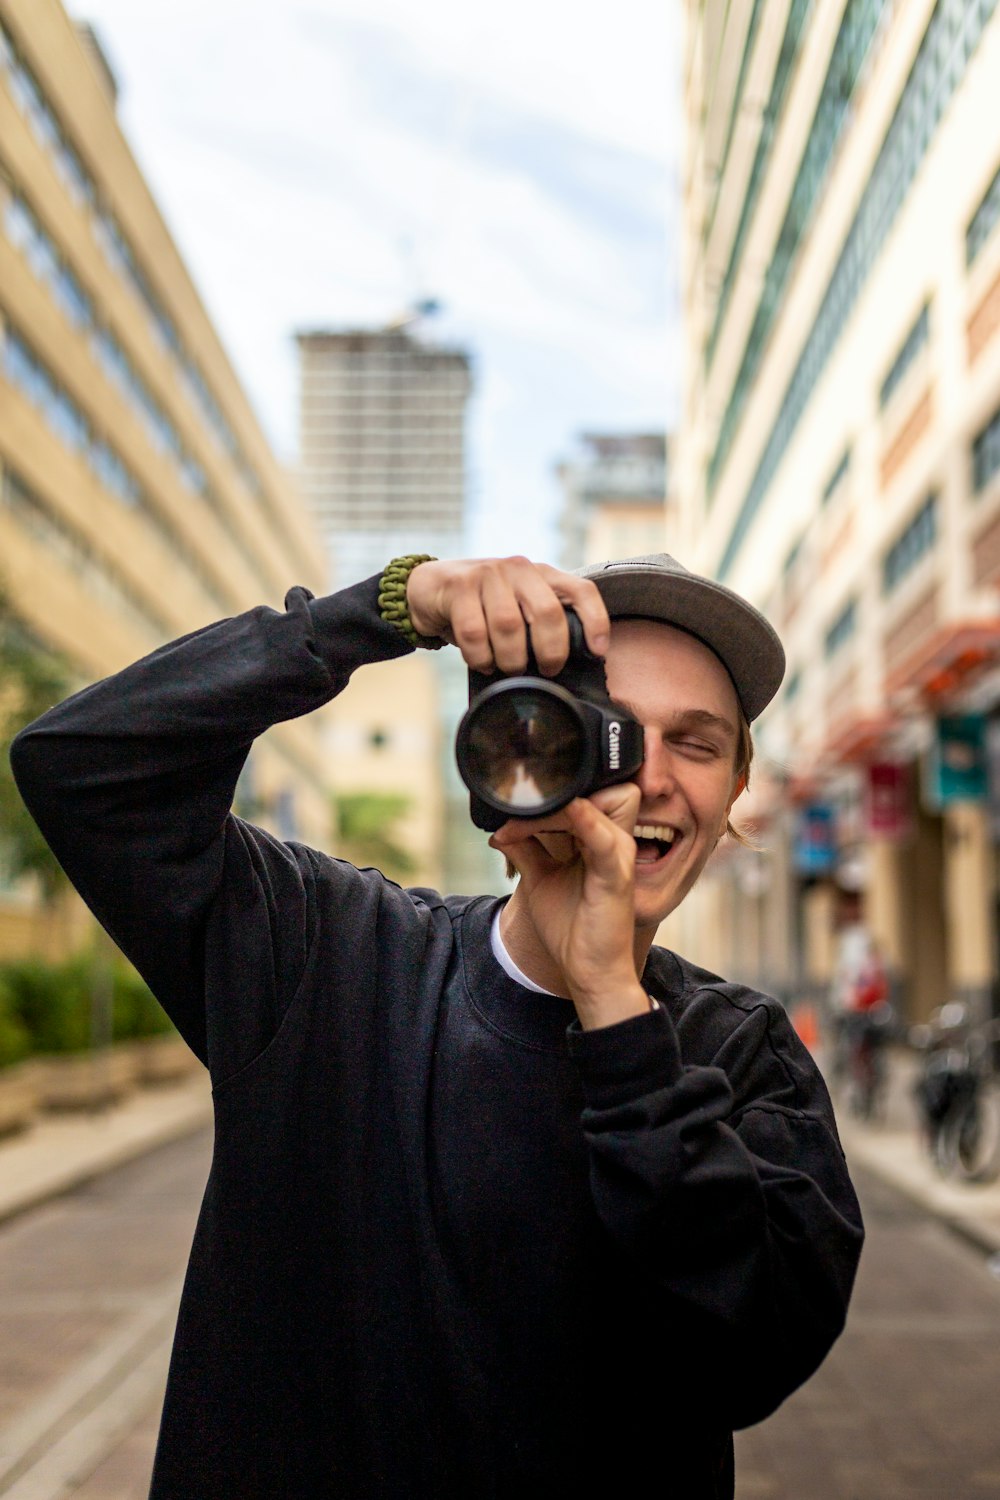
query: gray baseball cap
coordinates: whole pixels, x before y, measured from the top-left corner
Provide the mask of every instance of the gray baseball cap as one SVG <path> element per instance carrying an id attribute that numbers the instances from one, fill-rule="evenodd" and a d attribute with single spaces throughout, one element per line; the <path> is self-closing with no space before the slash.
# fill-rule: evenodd
<path id="1" fill-rule="evenodd" d="M 717 581 L 692 573 L 669 554 L 661 553 L 594 564 L 577 570 L 577 576 L 594 580 L 612 618 L 648 618 L 676 626 L 695 636 L 711 649 L 727 669 L 748 722 L 754 720 L 770 702 L 780 686 L 785 671 L 785 653 L 777 633 L 761 613 L 740 596 Z"/>

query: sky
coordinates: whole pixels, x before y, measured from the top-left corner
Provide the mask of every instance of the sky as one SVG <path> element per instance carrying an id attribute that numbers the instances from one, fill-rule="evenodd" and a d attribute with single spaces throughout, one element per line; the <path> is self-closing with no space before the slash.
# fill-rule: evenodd
<path id="1" fill-rule="evenodd" d="M 70 11 L 94 24 L 121 86 L 120 122 L 278 457 L 294 468 L 297 443 L 296 329 L 384 325 L 419 298 L 435 297 L 443 307 L 426 332 L 473 354 L 475 389 L 469 417 L 470 551 L 558 559 L 556 462 L 571 453 L 580 431 L 658 430 L 672 423 L 677 407 L 677 0 L 624 0 L 599 8 L 565 0 L 505 0 L 503 7 L 452 0 L 102 0 L 85 0 Z"/>

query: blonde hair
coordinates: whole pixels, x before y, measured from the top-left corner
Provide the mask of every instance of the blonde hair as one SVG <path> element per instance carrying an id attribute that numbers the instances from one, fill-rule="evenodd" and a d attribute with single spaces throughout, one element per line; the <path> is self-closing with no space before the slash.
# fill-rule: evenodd
<path id="1" fill-rule="evenodd" d="M 743 778 L 743 791 L 749 787 L 751 766 L 754 754 L 754 746 L 749 723 L 740 707 L 737 745 L 735 757 L 735 775 L 737 780 Z M 735 828 L 730 819 L 727 818 L 725 834 L 741 845 L 752 848 L 756 847 L 752 839 Z"/>

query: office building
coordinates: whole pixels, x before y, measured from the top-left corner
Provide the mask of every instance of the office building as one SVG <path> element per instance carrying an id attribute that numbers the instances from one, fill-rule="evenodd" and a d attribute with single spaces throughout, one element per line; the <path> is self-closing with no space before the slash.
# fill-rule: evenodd
<path id="1" fill-rule="evenodd" d="M 419 550 L 437 556 L 460 556 L 466 495 L 465 415 L 471 388 L 471 360 L 464 350 L 435 346 L 404 326 L 382 330 L 312 331 L 297 335 L 300 358 L 300 472 L 303 492 L 329 544 L 333 582 L 340 585 L 369 575 L 391 557 Z"/>
<path id="2" fill-rule="evenodd" d="M 730 850 L 701 894 L 700 921 L 717 939 L 713 967 L 733 963 L 791 996 L 827 979 L 838 894 L 857 890 L 912 1019 L 951 997 L 987 1010 L 996 1000 L 998 713 L 1000 703 L 1000 143 L 992 122 L 1000 83 L 1000 22 L 994 0 L 732 0 L 688 1 L 685 53 L 683 211 L 684 404 L 677 453 L 677 550 L 761 605 L 784 636 L 789 658 L 785 688 L 760 725 L 762 760 L 754 806 L 766 853 Z"/>
<path id="3" fill-rule="evenodd" d="M 470 355 L 464 350 L 437 345 L 419 331 L 420 319 L 415 316 L 381 330 L 300 332 L 300 468 L 302 489 L 328 542 L 333 586 L 342 586 L 380 571 L 392 557 L 418 552 L 442 558 L 465 555 L 466 410 L 472 387 Z M 468 795 L 457 773 L 453 751 L 455 730 L 467 700 L 465 667 L 456 651 L 420 652 L 355 678 L 332 708 L 332 772 L 338 788 L 358 792 L 396 789 L 409 800 L 400 831 L 415 867 L 414 882 L 469 893 L 496 887 L 502 864 L 468 820 Z"/>
<path id="4" fill-rule="evenodd" d="M 272 453 L 116 118 L 116 81 L 92 29 L 77 29 L 58 0 L 0 0 L 0 581 L 25 636 L 62 658 L 70 683 L 80 685 L 113 671 L 172 637 L 264 602 L 278 608 L 292 583 L 323 587 L 322 542 L 304 503 Z M 240 786 L 241 806 L 283 835 L 329 842 L 329 797 L 318 720 L 308 719 L 277 727 L 256 745 Z M 41 945 L 57 928 L 40 917 L 30 891 L 0 890 L 0 952 Z"/>

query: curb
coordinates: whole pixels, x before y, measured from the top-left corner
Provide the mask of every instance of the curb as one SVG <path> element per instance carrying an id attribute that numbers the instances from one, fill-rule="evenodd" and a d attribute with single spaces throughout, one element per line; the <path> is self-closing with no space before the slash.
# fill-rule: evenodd
<path id="1" fill-rule="evenodd" d="M 207 1073 L 203 1070 L 182 1084 L 143 1089 L 120 1104 L 96 1114 L 44 1117 L 22 1134 L 0 1143 L 0 1224 L 80 1186 L 163 1145 L 169 1144 L 209 1124 L 212 1118 L 211 1091 Z"/>
<path id="2" fill-rule="evenodd" d="M 988 1257 L 1000 1253 L 1000 1185 L 978 1186 L 959 1184 L 936 1176 L 915 1133 L 890 1132 L 883 1136 L 860 1130 L 848 1120 L 837 1120 L 842 1142 L 849 1163 L 871 1172 L 961 1239 Z"/>

